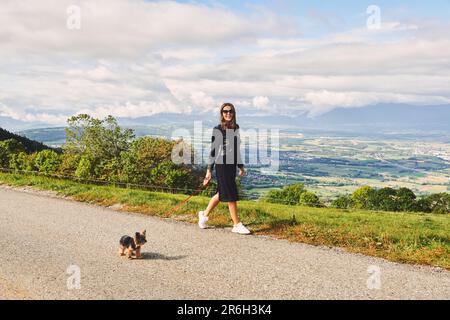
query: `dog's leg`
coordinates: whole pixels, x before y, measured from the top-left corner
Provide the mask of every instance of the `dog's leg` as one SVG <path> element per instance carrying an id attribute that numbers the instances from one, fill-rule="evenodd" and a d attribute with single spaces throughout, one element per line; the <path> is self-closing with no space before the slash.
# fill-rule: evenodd
<path id="1" fill-rule="evenodd" d="M 121 256 L 125 256 L 125 250 L 126 248 L 122 246 L 121 246 L 119 250 L 119 255 Z"/>
<path id="2" fill-rule="evenodd" d="M 128 259 L 132 259 L 132 255 L 133 251 L 132 248 L 128 248 L 128 252 L 127 253 Z"/>
<path id="3" fill-rule="evenodd" d="M 136 258 L 139 259 L 141 258 L 141 249 L 139 246 L 136 250 Z"/>

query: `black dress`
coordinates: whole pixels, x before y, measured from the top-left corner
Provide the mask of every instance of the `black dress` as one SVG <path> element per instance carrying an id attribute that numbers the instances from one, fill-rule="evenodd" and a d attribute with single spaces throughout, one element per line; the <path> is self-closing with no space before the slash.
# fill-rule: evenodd
<path id="1" fill-rule="evenodd" d="M 237 167 L 242 168 L 244 167 L 241 157 L 240 148 L 240 142 L 239 126 L 235 129 L 223 130 L 220 124 L 213 128 L 213 132 L 211 140 L 211 149 L 208 167 L 211 171 L 215 166 L 215 170 L 218 187 L 219 199 L 222 202 L 232 202 L 239 201 L 239 196 L 236 183 Z"/>

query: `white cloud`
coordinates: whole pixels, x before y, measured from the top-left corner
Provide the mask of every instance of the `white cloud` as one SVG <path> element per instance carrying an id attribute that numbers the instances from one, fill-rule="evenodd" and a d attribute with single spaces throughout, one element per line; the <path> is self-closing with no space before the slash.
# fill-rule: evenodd
<path id="1" fill-rule="evenodd" d="M 38 113 L 25 112 L 20 110 L 16 110 L 13 108 L 7 106 L 0 102 L 0 116 L 4 117 L 8 117 L 12 119 L 17 120 L 28 122 L 40 122 L 55 125 L 60 125 L 65 123 L 68 118 L 64 115 L 58 115 L 38 112 Z"/>
<path id="2" fill-rule="evenodd" d="M 65 117 L 82 112 L 101 117 L 108 115 L 134 118 L 164 112 L 215 112 L 223 100 L 233 102 L 239 107 L 293 115 L 308 112 L 311 116 L 339 107 L 353 108 L 382 103 L 401 103 L 419 105 L 450 104 L 450 29 L 445 22 L 383 22 L 381 30 L 369 30 L 363 26 L 343 32 L 327 34 L 321 37 L 309 38 L 297 36 L 292 24 L 266 9 L 259 9 L 246 14 L 234 12 L 222 6 L 168 1 L 118 0 L 44 0 L 37 2 L 29 0 L 2 1 L 0 39 L 0 89 L 0 115 L 19 120 L 60 124 L 65 122 Z M 66 25 L 66 7 L 73 4 L 80 6 L 82 15 L 81 31 L 67 30 Z"/>
<path id="3" fill-rule="evenodd" d="M 253 106 L 257 107 L 258 108 L 263 109 L 267 107 L 270 101 L 268 97 L 264 96 L 253 97 Z"/>

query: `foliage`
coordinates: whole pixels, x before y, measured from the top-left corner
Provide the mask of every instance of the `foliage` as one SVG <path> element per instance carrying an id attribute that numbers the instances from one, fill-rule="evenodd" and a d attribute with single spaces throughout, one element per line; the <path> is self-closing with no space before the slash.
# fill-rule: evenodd
<path id="1" fill-rule="evenodd" d="M 0 143 L 1 141 L 10 140 L 14 140 L 20 143 L 23 147 L 25 152 L 30 153 L 38 152 L 47 149 L 54 150 L 58 151 L 55 149 L 53 149 L 37 141 L 31 140 L 27 138 L 10 132 L 4 129 L 0 128 Z"/>
<path id="2" fill-rule="evenodd" d="M 321 207 L 322 205 L 318 196 L 315 194 L 309 191 L 304 191 L 300 196 L 300 204 L 305 206 L 314 207 Z"/>
<path id="3" fill-rule="evenodd" d="M 344 209 L 348 209 L 353 208 L 355 204 L 353 198 L 350 196 L 340 196 L 331 203 L 331 206 L 335 208 Z"/>
<path id="4" fill-rule="evenodd" d="M 274 203 L 278 203 L 294 205 L 301 205 L 301 204 L 305 205 L 310 202 L 317 205 L 318 199 L 313 198 L 315 195 L 309 192 L 305 189 L 304 184 L 299 184 L 295 184 L 287 186 L 279 190 L 270 190 L 267 194 L 263 199 L 269 202 Z M 302 197 L 303 194 L 308 192 L 308 194 Z"/>
<path id="5" fill-rule="evenodd" d="M 30 172 L 33 171 L 37 171 L 36 165 L 35 164 L 35 160 L 37 155 L 36 153 L 30 154 L 28 154 L 24 152 L 19 152 L 21 153 L 11 155 L 9 166 L 9 168 L 15 171 L 26 171 Z"/>
<path id="6" fill-rule="evenodd" d="M 0 167 L 3 168 L 8 168 L 12 155 L 17 154 L 18 154 L 25 151 L 25 149 L 22 144 L 18 141 L 14 139 L 7 139 L 9 140 L 0 141 Z"/>
<path id="7" fill-rule="evenodd" d="M 54 151 L 50 150 L 44 150 L 37 153 L 35 160 L 35 166 L 39 172 L 41 172 L 47 174 L 52 174 L 58 171 L 59 167 L 61 163 L 61 159 L 59 155 Z"/>
<path id="8" fill-rule="evenodd" d="M 116 119 L 111 116 L 109 116 L 102 120 L 93 118 L 85 113 L 80 115 L 71 117 L 68 121 L 68 126 L 66 129 L 66 142 L 63 147 L 65 153 L 78 154 L 84 159 L 80 168 L 80 164 L 75 172 L 77 176 L 100 178 L 107 180 L 112 176 L 117 178 L 120 174 L 119 169 L 121 168 L 120 161 L 122 153 L 128 150 L 130 142 L 134 137 L 134 132 L 130 129 L 122 129 L 118 124 Z"/>

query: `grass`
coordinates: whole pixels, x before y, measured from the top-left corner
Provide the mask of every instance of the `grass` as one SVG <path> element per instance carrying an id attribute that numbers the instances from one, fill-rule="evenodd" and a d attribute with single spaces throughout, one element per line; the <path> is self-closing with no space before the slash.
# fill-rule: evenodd
<path id="1" fill-rule="evenodd" d="M 381 212 L 357 210 L 344 210 L 328 208 L 315 208 L 274 204 L 251 201 L 241 201 L 238 205 L 241 218 L 257 234 L 262 234 L 297 242 L 343 248 L 348 251 L 379 257 L 398 262 L 429 265 L 440 267 L 450 270 L 450 215 Z M 205 208 L 210 199 L 203 197 L 195 197 L 170 215 L 166 213 L 187 196 L 112 187 L 92 185 L 40 176 L 18 174 L 0 173 L 0 183 L 17 187 L 30 186 L 36 189 L 54 191 L 63 196 L 68 196 L 75 200 L 105 206 L 121 203 L 123 210 L 196 223 L 196 212 Z M 227 205 L 220 204 L 212 216 L 211 225 L 218 227 L 231 226 Z"/>

